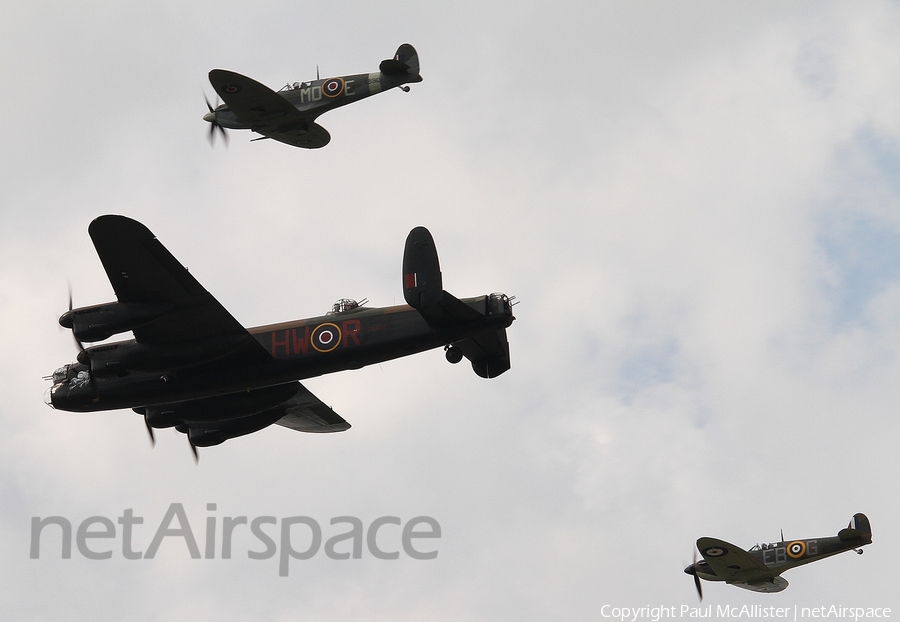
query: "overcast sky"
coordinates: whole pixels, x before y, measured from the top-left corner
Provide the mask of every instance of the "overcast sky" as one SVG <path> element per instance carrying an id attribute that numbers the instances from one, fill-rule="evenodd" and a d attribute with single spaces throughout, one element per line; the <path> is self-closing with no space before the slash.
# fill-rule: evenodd
<path id="1" fill-rule="evenodd" d="M 13 3 L 0 22 L 0 345 L 0 585 L 0 614 L 4 619 L 167 620 L 596 620 L 603 606 L 697 605 L 691 577 L 683 574 L 698 536 L 719 537 L 742 547 L 787 538 L 834 535 L 859 511 L 871 518 L 875 541 L 861 558 L 851 553 L 788 572 L 789 590 L 772 596 L 707 582 L 705 604 L 892 607 L 897 616 L 900 543 L 900 419 L 900 6 L 895 2 L 456 2 L 224 2 Z M 184 435 L 162 429 L 152 450 L 141 418 L 129 410 L 81 415 L 51 410 L 41 401 L 45 376 L 77 354 L 70 335 L 56 325 L 72 285 L 76 307 L 115 299 L 86 231 L 91 219 L 111 212 L 139 219 L 246 327 L 318 315 L 340 297 L 368 298 L 375 307 L 402 302 L 400 263 L 406 233 L 417 224 L 430 228 L 440 253 L 445 288 L 460 297 L 503 291 L 521 300 L 509 336 L 513 369 L 489 382 L 436 351 L 304 383 L 354 427 L 336 435 L 304 435 L 278 426 L 204 450 L 196 467 Z M 191 559 L 183 538 L 167 537 L 154 559 L 125 560 L 121 538 L 91 541 L 95 550 L 112 549 L 111 560 L 61 559 L 59 533 L 48 527 L 39 559 L 28 559 L 32 517 L 63 516 L 76 527 L 91 516 L 142 516 L 132 546 L 145 552 L 171 503 L 182 503 L 202 550 L 207 517 L 312 516 L 328 538 L 346 529 L 328 524 L 333 517 L 434 517 L 443 535 L 421 546 L 439 552 L 435 560 L 329 559 L 291 560 L 289 577 L 278 576 L 278 559 L 248 559 L 264 546 L 244 528 L 235 532 L 232 559 Z M 305 151 L 235 130 L 228 149 L 207 144 L 203 95 L 215 99 L 206 74 L 215 67 L 238 71 L 269 85 L 373 70 L 404 41 L 417 46 L 424 80 L 405 94 L 396 89 L 320 117 L 333 139 L 323 150 Z M 400 528 L 388 525 L 378 538 L 385 549 L 399 550 Z"/>

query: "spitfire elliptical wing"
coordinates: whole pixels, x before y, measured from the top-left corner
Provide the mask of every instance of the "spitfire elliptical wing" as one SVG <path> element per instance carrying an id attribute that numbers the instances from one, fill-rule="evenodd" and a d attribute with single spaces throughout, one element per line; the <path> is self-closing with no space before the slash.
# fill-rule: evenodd
<path id="1" fill-rule="evenodd" d="M 240 122 L 246 124 L 254 131 L 274 140 L 295 146 L 312 149 L 322 147 L 330 142 L 330 134 L 321 126 L 313 122 L 316 114 L 304 114 L 281 95 L 264 85 L 250 78 L 234 72 L 214 68 L 209 74 L 211 84 Z"/>
<path id="2" fill-rule="evenodd" d="M 697 546 L 700 553 L 716 574 L 727 582 L 746 582 L 763 581 L 771 579 L 774 575 L 765 565 L 743 549 L 719 539 L 704 537 L 697 540 Z"/>

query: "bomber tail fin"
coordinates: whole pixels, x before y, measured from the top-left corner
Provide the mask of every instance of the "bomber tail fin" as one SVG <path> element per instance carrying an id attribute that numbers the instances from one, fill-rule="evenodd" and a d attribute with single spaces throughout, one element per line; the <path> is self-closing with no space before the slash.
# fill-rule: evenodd
<path id="1" fill-rule="evenodd" d="M 472 363 L 473 370 L 480 376 L 486 378 L 496 377 L 510 368 L 509 347 L 505 328 L 512 320 L 511 303 L 505 295 L 497 294 L 470 299 L 461 300 L 442 289 L 442 278 L 435 243 L 429 231 L 423 227 L 416 227 L 408 234 L 403 259 L 403 288 L 405 300 L 412 308 L 416 309 L 431 328 L 442 333 L 448 346 L 455 348 Z M 450 362 L 459 362 L 460 355 Z"/>
<path id="2" fill-rule="evenodd" d="M 464 324 L 483 320 L 486 314 L 453 296 L 442 288 L 442 276 L 435 244 L 433 238 L 427 229 L 421 226 L 413 229 L 408 235 L 403 258 L 403 279 L 404 297 L 407 303 L 419 312 L 430 326 L 437 330 L 452 329 Z"/>
<path id="3" fill-rule="evenodd" d="M 408 235 L 403 258 L 403 279 L 404 297 L 407 303 L 419 312 L 430 326 L 436 330 L 449 329 L 462 323 L 478 321 L 485 315 L 442 289 L 442 276 L 435 244 L 430 232 L 422 226 L 413 229 Z"/>
<path id="4" fill-rule="evenodd" d="M 872 539 L 872 533 L 869 520 L 864 513 L 856 513 L 846 528 L 839 531 L 838 536 L 842 541 L 862 540 L 866 543 L 870 543 Z"/>
<path id="5" fill-rule="evenodd" d="M 415 309 L 420 310 L 440 302 L 443 297 L 442 279 L 436 247 L 432 236 L 426 228 L 421 226 L 413 229 L 407 237 L 403 259 L 403 279 L 404 297 L 407 303 Z"/>
<path id="6" fill-rule="evenodd" d="M 386 75 L 401 76 L 406 75 L 418 78 L 411 80 L 416 82 L 421 81 L 419 59 L 415 49 L 411 44 L 403 43 L 397 50 L 393 58 L 382 61 L 379 68 L 382 73 Z"/>

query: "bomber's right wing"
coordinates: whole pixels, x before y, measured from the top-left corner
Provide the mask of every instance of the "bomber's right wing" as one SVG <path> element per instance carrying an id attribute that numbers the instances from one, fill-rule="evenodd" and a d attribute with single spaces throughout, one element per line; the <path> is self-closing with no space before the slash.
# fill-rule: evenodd
<path id="1" fill-rule="evenodd" d="M 753 583 L 771 581 L 776 575 L 760 561 L 748 552 L 736 546 L 719 539 L 703 537 L 697 540 L 697 547 L 704 559 L 717 575 L 729 583 Z"/>
<path id="2" fill-rule="evenodd" d="M 205 347 L 240 352 L 242 356 L 258 360 L 268 360 L 271 356 L 246 330 L 178 261 L 143 224 L 124 216 L 104 215 L 95 219 L 89 226 L 89 233 L 112 286 L 120 303 L 168 305 L 171 309 L 157 318 L 132 328 L 136 341 L 145 346 L 162 348 L 192 344 Z"/>
<path id="3" fill-rule="evenodd" d="M 325 146 L 330 140 L 330 134 L 321 126 L 313 122 L 313 116 L 302 113 L 286 99 L 268 87 L 250 78 L 234 72 L 214 68 L 208 75 L 213 87 L 239 121 L 250 126 L 252 130 L 269 138 L 294 146 L 313 149 Z"/>

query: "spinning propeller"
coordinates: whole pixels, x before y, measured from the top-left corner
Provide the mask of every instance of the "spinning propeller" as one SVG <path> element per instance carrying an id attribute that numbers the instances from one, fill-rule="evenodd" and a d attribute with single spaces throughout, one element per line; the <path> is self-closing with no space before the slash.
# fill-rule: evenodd
<path id="1" fill-rule="evenodd" d="M 199 464 L 199 456 L 197 448 L 193 441 L 191 440 L 189 432 L 187 435 L 191 450 L 194 458 L 195 464 Z"/>
<path id="2" fill-rule="evenodd" d="M 95 381 L 89 352 L 75 334 L 71 317 L 71 313 L 73 310 L 73 293 L 71 283 L 68 283 L 68 313 L 60 317 L 59 322 L 60 326 L 65 328 L 72 329 L 72 336 L 78 350 L 77 361 L 87 366 L 89 370 L 89 381 L 92 388 L 95 386 Z"/>
<path id="3" fill-rule="evenodd" d="M 145 425 L 151 441 L 151 447 L 155 447 L 155 435 L 152 426 L 150 425 L 148 416 L 145 410 L 144 419 Z"/>
<path id="4" fill-rule="evenodd" d="M 76 358 L 79 362 L 87 366 L 90 371 L 90 383 L 91 387 L 95 387 L 95 380 L 89 351 L 85 347 L 72 330 L 72 335 L 79 352 Z M 144 419 L 146 428 L 150 437 L 151 446 L 155 447 L 155 435 L 147 414 L 145 412 Z M 71 315 L 73 308 L 73 293 L 71 283 L 68 283 L 68 311 Z M 73 325 L 70 320 L 65 314 L 60 320 L 60 325 L 65 328 L 73 329 Z M 197 461 L 197 454 L 196 449 L 192 447 L 195 458 Z"/>
<path id="5" fill-rule="evenodd" d="M 211 146 L 214 145 L 216 129 L 218 129 L 222 136 L 224 143 L 227 149 L 229 140 L 226 130 L 218 122 L 216 117 L 215 108 L 210 103 L 204 93 L 204 98 L 209 111 L 203 118 L 206 121 L 210 123 L 210 130 L 208 136 L 208 141 L 210 142 Z M 216 107 L 219 105 L 218 96 Z"/>
<path id="6" fill-rule="evenodd" d="M 696 569 L 697 563 L 697 553 L 694 549 L 693 556 L 693 563 L 685 569 L 685 573 L 693 575 L 695 586 L 700 600 L 702 603 L 703 596 L 702 591 L 701 580 L 698 574 Z"/>
<path id="7" fill-rule="evenodd" d="M 72 337 L 75 342 L 78 352 L 76 359 L 81 363 L 89 368 L 89 381 L 92 388 L 96 387 L 90 352 L 78 338 L 75 334 L 74 329 L 74 323 L 72 313 L 74 307 L 73 298 L 73 291 L 71 281 L 68 284 L 68 312 L 59 317 L 59 324 L 61 327 L 72 331 Z M 155 448 L 155 435 L 154 430 L 150 423 L 147 410 L 145 408 L 143 416 L 146 428 L 151 442 L 151 446 Z M 197 448 L 191 438 L 189 430 L 185 431 L 195 463 L 199 465 L 199 456 Z M 217 126 L 226 138 L 227 144 L 227 136 L 222 128 L 218 124 L 214 124 L 213 129 Z M 210 136 L 214 136 L 211 131 Z"/>

